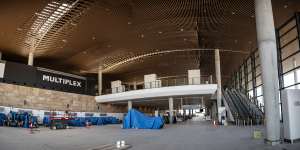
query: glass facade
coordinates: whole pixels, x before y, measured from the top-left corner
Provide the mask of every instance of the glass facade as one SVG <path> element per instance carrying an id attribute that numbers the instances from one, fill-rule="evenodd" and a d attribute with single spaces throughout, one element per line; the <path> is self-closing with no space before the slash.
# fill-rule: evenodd
<path id="1" fill-rule="evenodd" d="M 279 82 L 280 90 L 287 89 L 300 89 L 300 41 L 299 37 L 300 33 L 300 14 L 297 13 L 285 23 L 276 30 L 277 37 L 278 55 L 278 60 Z M 247 93 L 250 99 L 260 107 L 263 112 L 264 105 L 263 96 L 261 70 L 259 54 L 257 49 L 252 52 L 248 58 L 244 60 L 243 64 L 239 67 L 238 71 L 233 74 L 232 79 L 232 83 L 231 87 L 238 89 L 243 92 Z"/>

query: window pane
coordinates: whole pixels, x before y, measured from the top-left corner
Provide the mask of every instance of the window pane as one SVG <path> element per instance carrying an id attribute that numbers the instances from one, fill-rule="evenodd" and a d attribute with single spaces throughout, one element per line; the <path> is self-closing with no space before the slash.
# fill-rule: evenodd
<path id="1" fill-rule="evenodd" d="M 293 53 L 299 50 L 299 42 L 300 41 L 296 40 L 294 41 L 285 47 L 281 49 L 282 57 L 282 59 L 284 59 Z"/>
<path id="2" fill-rule="evenodd" d="M 252 75 L 251 71 L 248 75 L 248 81 L 251 81 L 252 79 Z"/>
<path id="3" fill-rule="evenodd" d="M 297 69 L 296 72 L 297 79 L 296 81 L 295 79 L 296 83 L 300 83 L 300 69 Z M 300 87 L 300 85 L 296 86 L 299 87 L 296 89 L 299 89 Z"/>
<path id="4" fill-rule="evenodd" d="M 293 56 L 282 62 L 283 72 L 284 73 L 294 68 L 299 66 L 300 64 L 300 53 L 297 53 L 297 54 Z"/>
<path id="5" fill-rule="evenodd" d="M 280 43 L 281 47 L 285 45 L 289 42 L 296 38 L 298 36 L 297 29 L 295 26 L 294 29 L 293 29 L 286 34 L 282 37 L 280 37 Z"/>
<path id="6" fill-rule="evenodd" d="M 280 36 L 286 32 L 290 29 L 294 27 L 296 24 L 296 20 L 295 19 L 293 20 L 286 25 L 282 28 L 279 30 L 279 34 Z"/>
<path id="7" fill-rule="evenodd" d="M 284 87 L 285 87 L 295 84 L 294 77 L 294 72 L 289 72 L 291 73 L 286 74 L 283 76 L 284 82 Z"/>
<path id="8" fill-rule="evenodd" d="M 253 96 L 253 90 L 250 90 L 248 93 L 249 97 L 252 98 Z"/>
<path id="9" fill-rule="evenodd" d="M 263 92 L 262 91 L 262 86 L 260 86 L 256 88 L 256 90 L 257 96 L 261 96 Z"/>
<path id="10" fill-rule="evenodd" d="M 261 76 L 258 76 L 256 79 L 256 86 L 258 86 L 262 84 L 262 81 Z"/>
<path id="11" fill-rule="evenodd" d="M 260 75 L 261 73 L 261 66 L 258 66 L 256 69 L 256 76 Z"/>
<path id="12" fill-rule="evenodd" d="M 248 90 L 252 90 L 253 87 L 252 82 L 249 82 L 248 85 Z"/>

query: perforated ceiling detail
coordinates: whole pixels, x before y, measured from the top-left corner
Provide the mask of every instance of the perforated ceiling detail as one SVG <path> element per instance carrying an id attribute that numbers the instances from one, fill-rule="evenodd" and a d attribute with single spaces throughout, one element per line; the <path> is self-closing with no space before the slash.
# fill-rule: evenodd
<path id="1" fill-rule="evenodd" d="M 40 11 L 35 13 L 32 17 L 21 26 L 19 28 L 18 43 L 23 52 L 26 53 L 32 52 L 35 56 L 44 55 L 48 53 L 53 53 L 64 46 L 68 41 L 65 39 L 70 36 L 70 34 L 84 13 L 89 7 L 92 3 L 92 0 L 67 0 L 65 1 L 61 0 L 57 0 L 49 3 Z"/>
<path id="2" fill-rule="evenodd" d="M 200 67 L 202 74 L 214 74 L 214 64 L 212 51 L 182 52 L 167 53 L 135 59 L 140 56 L 175 50 L 200 49 L 212 49 L 216 48 L 235 51 L 242 51 L 241 53 L 221 52 L 221 62 L 222 68 L 226 68 L 222 72 L 223 77 L 229 76 L 240 64 L 250 51 L 256 49 L 256 35 L 254 9 L 254 0 L 59 0 L 55 1 L 47 0 L 30 0 L 26 1 L 10 0 L 2 0 L 0 7 L 0 18 L 7 21 L 0 24 L 0 48 L 4 55 L 26 59 L 29 52 L 34 51 L 35 55 L 35 65 L 70 72 L 83 74 L 88 73 L 96 73 L 99 65 L 107 67 L 117 65 L 105 71 L 105 74 L 117 75 L 126 78 L 134 78 L 132 74 L 139 77 L 148 72 L 165 74 L 168 69 L 172 75 L 180 74 L 190 68 Z M 53 2 L 58 2 L 61 6 L 64 2 L 70 5 L 75 4 L 70 11 L 49 28 L 42 40 L 32 48 L 26 38 L 34 22 L 46 7 L 50 4 L 57 5 Z M 300 0 L 272 0 L 275 22 L 277 27 L 294 14 L 294 12 L 300 10 Z M 51 10 L 47 17 L 48 19 L 55 11 Z M 18 41 L 22 45 L 14 43 Z M 126 62 L 134 58 L 134 61 Z"/>

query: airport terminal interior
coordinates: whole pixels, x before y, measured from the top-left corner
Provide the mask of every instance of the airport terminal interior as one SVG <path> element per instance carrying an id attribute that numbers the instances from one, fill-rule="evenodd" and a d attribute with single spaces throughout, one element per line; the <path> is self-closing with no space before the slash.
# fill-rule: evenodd
<path id="1" fill-rule="evenodd" d="M 300 0 L 0 0 L 0 150 L 216 150 L 300 150 Z"/>

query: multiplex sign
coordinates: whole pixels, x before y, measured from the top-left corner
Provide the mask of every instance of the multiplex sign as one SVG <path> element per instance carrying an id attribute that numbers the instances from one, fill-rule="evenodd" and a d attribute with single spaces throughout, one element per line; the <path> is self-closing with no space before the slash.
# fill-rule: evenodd
<path id="1" fill-rule="evenodd" d="M 54 83 L 65 85 L 67 85 L 75 87 L 82 87 L 82 82 L 80 81 L 73 80 L 60 77 L 57 77 L 43 74 L 42 76 L 42 80 L 45 81 L 49 82 Z"/>

